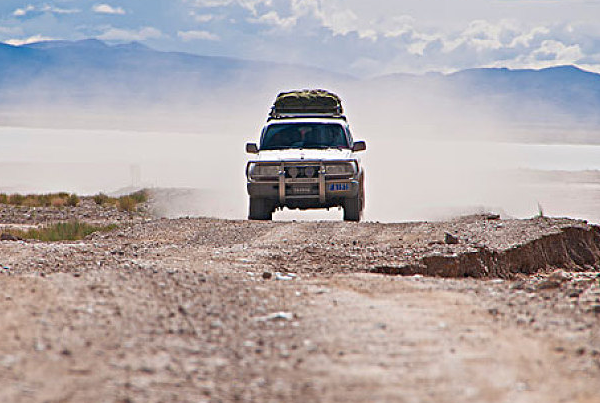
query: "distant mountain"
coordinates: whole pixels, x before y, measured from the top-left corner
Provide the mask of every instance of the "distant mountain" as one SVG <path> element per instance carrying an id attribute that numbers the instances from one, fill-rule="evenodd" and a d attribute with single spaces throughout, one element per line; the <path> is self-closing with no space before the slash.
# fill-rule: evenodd
<path id="1" fill-rule="evenodd" d="M 590 125 L 600 125 L 600 74 L 586 71 L 574 66 L 558 66 L 538 70 L 526 69 L 489 68 L 469 69 L 446 75 L 438 74 L 429 74 L 420 76 L 401 74 L 378 77 L 374 81 L 397 90 L 412 88 L 430 89 L 449 94 L 465 105 L 481 106 L 485 105 L 496 108 L 497 112 L 518 122 L 537 123 L 549 123 L 584 122 Z"/>
<path id="2" fill-rule="evenodd" d="M 242 86 L 249 89 L 258 89 L 268 83 L 292 81 L 298 85 L 316 82 L 336 82 L 353 80 L 349 77 L 310 67 L 236 59 L 227 57 L 201 56 L 183 53 L 155 51 L 139 43 L 110 46 L 99 40 L 91 39 L 74 42 L 58 41 L 41 42 L 17 47 L 0 43 L 0 103 L 26 98 L 31 95 L 32 100 L 56 97 L 63 99 L 86 100 L 102 97 L 113 99 L 131 98 L 158 101 L 172 98 L 185 99 L 201 98 L 199 92 Z"/>
<path id="3" fill-rule="evenodd" d="M 512 125 L 541 127 L 546 131 L 555 126 L 568 127 L 580 126 L 589 131 L 600 128 L 600 75 L 571 66 L 561 66 L 538 70 L 512 70 L 504 68 L 469 69 L 450 74 L 394 74 L 367 80 L 312 67 L 232 58 L 157 51 L 138 43 L 110 45 L 98 40 L 91 39 L 74 42 L 66 41 L 41 42 L 17 47 L 0 43 L 0 124 L 9 124 L 27 119 L 9 117 L 11 109 L 22 114 L 43 113 L 60 104 L 86 108 L 96 114 L 96 105 L 123 112 L 132 105 L 189 106 L 195 111 L 209 110 L 216 105 L 221 108 L 252 105 L 264 111 L 278 91 L 299 88 L 321 87 L 339 91 L 372 119 L 386 119 L 386 125 L 413 124 L 418 120 L 442 128 L 449 120 L 461 118 L 457 130 L 479 119 L 477 130 L 486 129 L 486 122 L 493 120 Z M 561 129 L 561 140 L 565 131 Z"/>

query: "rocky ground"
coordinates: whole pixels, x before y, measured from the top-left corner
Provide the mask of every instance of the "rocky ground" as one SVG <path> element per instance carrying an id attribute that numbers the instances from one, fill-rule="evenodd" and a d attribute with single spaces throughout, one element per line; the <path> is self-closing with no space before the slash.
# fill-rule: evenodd
<path id="1" fill-rule="evenodd" d="M 102 226 L 112 224 L 132 223 L 143 221 L 149 217 L 147 211 L 149 206 L 141 204 L 138 212 L 129 212 L 118 209 L 115 205 L 98 206 L 91 197 L 86 197 L 81 199 L 80 203 L 75 207 L 64 206 L 60 208 L 52 207 L 32 207 L 8 205 L 4 205 L 0 204 L 0 228 L 12 227 L 21 228 L 28 228 L 60 222 L 73 221 L 74 220 Z"/>
<path id="2" fill-rule="evenodd" d="M 277 402 L 600 402 L 600 229 L 581 221 L 562 219 L 501 220 L 497 216 L 485 215 L 431 223 L 253 222 L 201 218 L 157 219 L 141 216 L 122 218 L 118 229 L 77 242 L 0 241 L 0 402 L 225 402 L 238 401 Z M 0 225 L 23 223 L 29 212 L 1 211 Z M 47 213 L 101 216 L 102 212 L 68 211 Z M 35 226 L 41 214 L 25 222 Z"/>

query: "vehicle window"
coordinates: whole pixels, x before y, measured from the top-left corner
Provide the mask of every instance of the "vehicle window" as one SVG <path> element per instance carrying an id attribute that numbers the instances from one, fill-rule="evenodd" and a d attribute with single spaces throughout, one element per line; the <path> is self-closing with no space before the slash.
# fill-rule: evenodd
<path id="1" fill-rule="evenodd" d="M 261 145 L 261 150 L 270 150 L 290 148 L 349 148 L 348 142 L 343 128 L 341 125 L 333 123 L 279 123 L 268 126 L 264 134 Z"/>

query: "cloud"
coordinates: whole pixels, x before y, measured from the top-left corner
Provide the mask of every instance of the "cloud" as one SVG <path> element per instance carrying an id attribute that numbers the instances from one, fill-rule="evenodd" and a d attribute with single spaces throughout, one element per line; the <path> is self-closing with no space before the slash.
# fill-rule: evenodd
<path id="1" fill-rule="evenodd" d="M 38 42 L 47 41 L 57 40 L 57 38 L 50 37 L 44 36 L 38 34 L 27 38 L 21 39 L 11 39 L 4 41 L 4 43 L 15 46 L 20 46 L 24 45 Z"/>
<path id="2" fill-rule="evenodd" d="M 36 10 L 36 9 L 34 6 L 30 5 L 27 6 L 22 8 L 18 8 L 13 12 L 13 16 L 18 17 L 23 17 L 27 15 L 29 13 Z"/>
<path id="3" fill-rule="evenodd" d="M 297 18 L 293 16 L 285 18 L 280 17 L 276 11 L 270 11 L 265 14 L 255 18 L 249 18 L 248 21 L 252 23 L 266 24 L 269 25 L 284 29 L 289 29 L 296 25 Z"/>
<path id="4" fill-rule="evenodd" d="M 97 39 L 109 41 L 143 41 L 149 39 L 154 39 L 163 37 L 163 33 L 156 28 L 152 27 L 144 27 L 137 30 L 133 30 L 109 27 L 105 32 L 97 37 Z"/>
<path id="5" fill-rule="evenodd" d="M 79 13 L 82 11 L 78 9 L 66 9 L 52 6 L 48 5 L 45 5 L 40 8 L 40 11 L 45 12 L 50 12 L 56 14 L 74 14 Z"/>
<path id="6" fill-rule="evenodd" d="M 216 18 L 215 15 L 211 14 L 197 14 L 194 12 L 191 13 L 191 14 L 195 21 L 199 23 L 206 23 L 211 21 L 215 19 Z"/>
<path id="7" fill-rule="evenodd" d="M 0 26 L 0 35 L 22 35 L 23 31 L 21 27 L 12 27 Z"/>
<path id="8" fill-rule="evenodd" d="M 114 7 L 108 4 L 102 3 L 104 4 L 98 4 L 93 6 L 92 9 L 95 13 L 101 14 L 118 15 L 125 15 L 126 11 L 121 7 Z"/>
<path id="9" fill-rule="evenodd" d="M 38 7 L 32 5 L 28 5 L 22 8 L 18 8 L 13 12 L 13 16 L 18 17 L 25 17 L 31 13 L 43 13 L 64 14 L 62 15 L 71 14 L 76 14 L 82 11 L 78 9 L 71 9 L 61 8 L 53 6 L 46 4 L 43 5 Z"/>
<path id="10" fill-rule="evenodd" d="M 200 40 L 219 41 L 220 37 L 213 33 L 207 31 L 201 30 L 192 30 L 190 31 L 178 31 L 177 35 L 185 42 L 196 40 Z"/>

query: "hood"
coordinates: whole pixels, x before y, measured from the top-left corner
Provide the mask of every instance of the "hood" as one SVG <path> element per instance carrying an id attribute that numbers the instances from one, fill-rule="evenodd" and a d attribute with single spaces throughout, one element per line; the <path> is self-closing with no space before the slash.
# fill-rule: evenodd
<path id="1" fill-rule="evenodd" d="M 270 150 L 260 151 L 256 160 L 259 161 L 276 161 L 319 160 L 333 160 L 356 159 L 356 157 L 351 150 L 345 149 L 287 149 L 283 150 Z"/>

